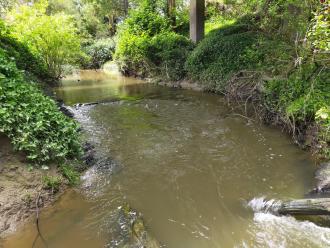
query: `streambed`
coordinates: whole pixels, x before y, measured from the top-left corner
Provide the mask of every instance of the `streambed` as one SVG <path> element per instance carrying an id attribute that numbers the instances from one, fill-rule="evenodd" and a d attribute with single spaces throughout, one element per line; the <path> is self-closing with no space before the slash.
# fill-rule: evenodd
<path id="1" fill-rule="evenodd" d="M 302 222 L 290 217 L 280 217 L 265 213 L 255 213 L 247 205 L 248 201 L 257 197 L 278 198 L 282 199 L 300 198 L 314 186 L 313 174 L 316 168 L 308 153 L 303 152 L 293 144 L 291 140 L 278 130 L 250 122 L 228 109 L 223 98 L 213 94 L 169 88 L 145 83 L 139 80 L 99 71 L 84 71 L 76 78 L 69 78 L 63 81 L 63 86 L 56 90 L 57 95 L 68 105 L 99 101 L 105 103 L 80 107 L 75 110 L 75 115 L 100 154 L 111 159 L 106 168 L 91 168 L 83 177 L 82 184 L 79 189 L 67 191 L 53 206 L 42 211 L 40 225 L 44 237 L 49 247 L 130 247 L 118 223 L 118 211 L 127 203 L 142 214 L 149 233 L 158 240 L 162 247 L 177 248 L 256 247 L 321 247 L 330 246 L 330 230 L 306 221 Z M 31 247 L 36 235 L 35 224 L 31 222 L 4 241 L 4 247 Z M 39 240 L 34 247 L 44 247 L 43 243 Z"/>

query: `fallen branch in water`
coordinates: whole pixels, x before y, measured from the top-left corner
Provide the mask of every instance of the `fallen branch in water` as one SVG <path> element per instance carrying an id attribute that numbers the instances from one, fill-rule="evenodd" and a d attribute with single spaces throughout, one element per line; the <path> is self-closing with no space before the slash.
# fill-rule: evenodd
<path id="1" fill-rule="evenodd" d="M 330 215 L 330 198 L 313 198 L 311 199 L 302 199 L 283 202 L 278 208 L 277 212 L 280 214 L 285 215 Z"/>
<path id="2" fill-rule="evenodd" d="M 258 212 L 269 212 L 274 214 L 283 215 L 330 215 L 330 198 L 313 198 L 292 200 L 282 201 L 271 199 L 273 200 L 266 200 L 263 198 L 257 198 L 250 201 L 249 206 L 253 209 Z"/>

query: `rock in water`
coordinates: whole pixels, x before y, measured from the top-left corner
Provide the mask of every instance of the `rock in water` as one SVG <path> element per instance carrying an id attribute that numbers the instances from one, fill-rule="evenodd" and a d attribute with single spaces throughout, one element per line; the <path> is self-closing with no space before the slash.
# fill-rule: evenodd
<path id="1" fill-rule="evenodd" d="M 320 165 L 320 167 L 317 171 L 315 176 L 318 181 L 316 190 L 315 188 L 314 191 L 314 192 L 319 193 L 330 193 L 330 162 L 328 162 Z"/>
<path id="2" fill-rule="evenodd" d="M 146 228 L 143 220 L 142 215 L 135 210 L 130 207 L 129 204 L 125 204 L 119 208 L 118 217 L 118 222 L 119 226 L 117 234 L 118 234 L 118 240 L 112 240 L 108 247 L 133 248 L 160 248 L 161 246 L 157 240 L 150 234 Z"/>

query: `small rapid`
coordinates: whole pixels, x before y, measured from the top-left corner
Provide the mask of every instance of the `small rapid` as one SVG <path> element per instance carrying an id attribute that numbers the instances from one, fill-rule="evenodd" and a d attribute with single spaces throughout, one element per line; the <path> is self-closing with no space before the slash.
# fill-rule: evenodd
<path id="1" fill-rule="evenodd" d="M 278 214 L 278 211 L 282 203 L 280 200 L 276 200 L 272 199 L 268 200 L 267 201 L 265 197 L 261 197 L 257 198 L 253 198 L 250 202 L 248 202 L 247 206 L 251 208 L 254 212 L 261 213 L 267 213 Z"/>

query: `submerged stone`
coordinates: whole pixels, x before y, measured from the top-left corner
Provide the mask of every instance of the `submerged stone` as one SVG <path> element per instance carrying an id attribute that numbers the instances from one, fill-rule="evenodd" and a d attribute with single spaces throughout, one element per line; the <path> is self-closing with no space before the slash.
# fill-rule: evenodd
<path id="1" fill-rule="evenodd" d="M 160 248 L 161 246 L 157 240 L 150 234 L 146 227 L 143 219 L 142 214 L 131 208 L 129 204 L 126 203 L 118 209 L 117 231 L 117 237 L 111 240 L 107 247 L 134 248 Z"/>

